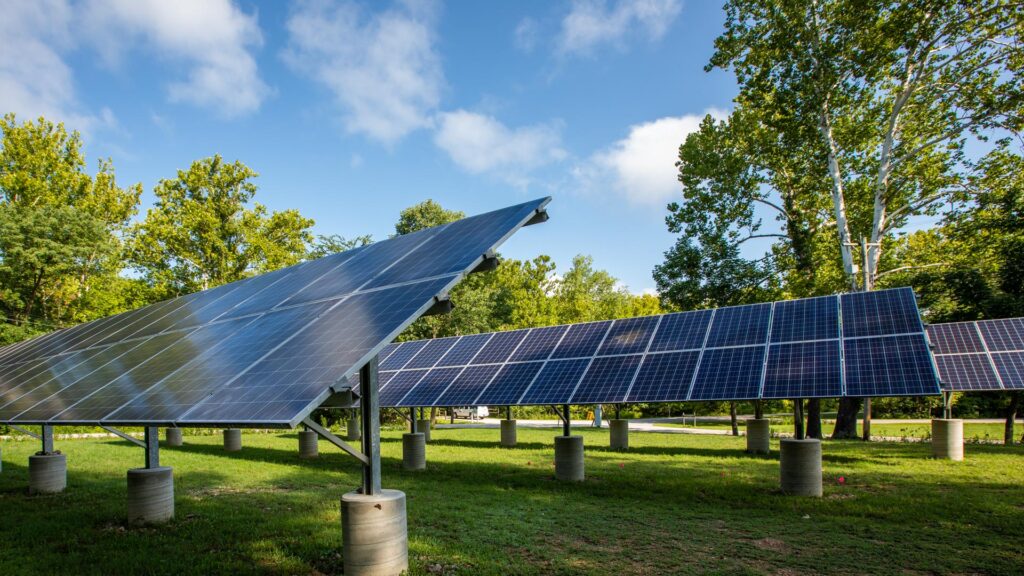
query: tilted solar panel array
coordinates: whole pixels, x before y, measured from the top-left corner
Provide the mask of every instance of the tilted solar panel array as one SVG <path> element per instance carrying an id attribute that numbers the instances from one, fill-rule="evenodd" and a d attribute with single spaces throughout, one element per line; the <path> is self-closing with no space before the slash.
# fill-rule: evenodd
<path id="1" fill-rule="evenodd" d="M 381 405 L 390 407 L 571 404 L 735 400 L 855 396 L 938 395 L 937 378 L 912 290 L 905 288 L 662 315 L 392 344 L 383 351 L 381 369 L 390 381 L 382 390 Z"/>
<path id="2" fill-rule="evenodd" d="M 384 241 L 63 330 L 0 349 L 0 422 L 32 424 L 85 424 L 177 426 L 222 425 L 292 427 L 332 394 L 337 383 L 352 375 L 520 227 L 537 220 L 549 197 Z"/>
<path id="3" fill-rule="evenodd" d="M 963 322 L 929 325 L 927 330 L 933 346 L 942 389 L 949 391 L 991 391 L 1024 389 L 1024 318 L 1003 319 Z"/>

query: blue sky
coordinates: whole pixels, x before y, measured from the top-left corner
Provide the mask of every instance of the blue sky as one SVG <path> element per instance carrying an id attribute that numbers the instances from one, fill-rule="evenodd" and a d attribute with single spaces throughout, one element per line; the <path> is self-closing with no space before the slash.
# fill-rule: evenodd
<path id="1" fill-rule="evenodd" d="M 0 111 L 60 120 L 84 133 L 89 160 L 111 156 L 122 184 L 142 182 L 149 205 L 153 185 L 200 158 L 217 153 L 242 161 L 259 172 L 257 200 L 274 209 L 295 208 L 317 221 L 316 233 L 387 237 L 400 209 L 428 198 L 471 214 L 545 195 L 554 196 L 549 223 L 520 232 L 501 251 L 508 257 L 529 258 L 547 252 L 564 271 L 574 254 L 587 254 L 636 293 L 654 288 L 651 271 L 674 241 L 664 227 L 665 204 L 678 195 L 672 163 L 679 144 L 704 114 L 726 111 L 737 89 L 731 74 L 703 71 L 724 18 L 718 3 L 675 0 L 515 2 L 406 2 L 306 1 L 296 2 L 116 0 L 0 1 Z"/>

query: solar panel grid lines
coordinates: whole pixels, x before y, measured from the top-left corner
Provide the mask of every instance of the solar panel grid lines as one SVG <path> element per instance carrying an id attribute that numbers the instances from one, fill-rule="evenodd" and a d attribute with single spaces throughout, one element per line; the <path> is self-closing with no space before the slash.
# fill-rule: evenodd
<path id="1" fill-rule="evenodd" d="M 768 321 L 772 308 L 772 303 L 765 303 L 718 308 L 711 325 L 711 331 L 704 347 L 713 348 L 720 348 L 732 346 L 742 346 L 767 343 L 769 338 Z"/>
<path id="2" fill-rule="evenodd" d="M 934 342 L 936 369 L 940 376 L 942 389 L 949 391 L 989 391 L 1008 390 L 1024 388 L 1024 380 L 1014 361 L 1024 352 L 1024 319 L 1020 318 L 1001 319 L 934 324 L 927 327 L 930 340 Z"/>
<path id="3" fill-rule="evenodd" d="M 502 363 L 508 360 L 517 349 L 519 345 L 529 332 L 528 328 L 506 332 L 497 332 L 481 349 L 473 358 L 471 363 L 476 365 L 494 363 Z"/>
<path id="4" fill-rule="evenodd" d="M 807 398 L 837 397 L 841 395 L 840 348 L 840 340 L 831 339 L 818 341 L 772 344 L 765 371 L 763 388 L 760 397 L 766 399 Z"/>
<path id="5" fill-rule="evenodd" d="M 457 342 L 458 338 L 442 338 L 429 340 L 427 345 L 422 348 L 407 364 L 407 368 L 430 368 L 434 367 L 441 357 L 447 353 L 450 349 Z"/>
<path id="6" fill-rule="evenodd" d="M 651 348 L 654 343 L 654 339 L 658 332 L 662 324 L 665 319 L 665 315 L 659 315 L 656 322 L 651 335 L 643 352 L 645 357 L 651 350 Z M 629 397 L 635 382 L 640 373 L 640 366 L 638 365 L 623 395 L 623 400 Z"/>
<path id="7" fill-rule="evenodd" d="M 531 329 L 530 331 L 510 357 L 508 361 L 526 361 L 547 360 L 554 348 L 553 343 L 557 344 L 564 336 L 568 329 L 567 325 L 559 325 Z"/>
<path id="8" fill-rule="evenodd" d="M 844 339 L 863 337 L 918 333 L 923 332 L 923 327 L 916 305 L 916 298 L 911 288 L 897 288 L 885 290 L 847 293 L 841 295 L 844 331 Z"/>
<path id="9" fill-rule="evenodd" d="M 470 405 L 512 405 L 519 404 L 524 393 L 534 382 L 544 366 L 545 362 L 528 362 L 524 363 L 503 364 Z"/>
<path id="10" fill-rule="evenodd" d="M 569 404 L 619 403 L 624 400 L 629 383 L 634 379 L 642 359 L 643 354 L 632 354 L 628 355 L 606 356 L 594 357 L 569 400 Z"/>
<path id="11" fill-rule="evenodd" d="M 975 322 L 979 330 L 983 335 L 989 352 L 1024 351 L 1024 318 L 1010 318 L 1008 319 L 984 320 Z"/>
<path id="12" fill-rule="evenodd" d="M 576 383 L 572 390 L 566 397 L 571 398 L 575 395 L 586 373 L 594 363 L 597 355 L 605 344 L 614 327 L 615 322 L 613 319 L 599 342 L 588 362 L 584 371 L 576 381 Z"/>
<path id="13" fill-rule="evenodd" d="M 491 363 L 490 365 L 467 366 L 452 383 L 450 387 L 441 394 L 434 403 L 435 406 L 470 406 L 490 383 L 502 366 Z"/>
<path id="14" fill-rule="evenodd" d="M 493 333 L 487 333 L 485 334 L 476 334 L 461 336 L 459 340 L 438 362 L 438 366 L 470 365 L 477 354 L 482 350 L 494 335 Z"/>
<path id="15" fill-rule="evenodd" d="M 839 339 L 840 301 L 839 296 L 821 296 L 802 299 L 774 302 L 773 306 L 769 342 L 774 343 Z"/>
<path id="16" fill-rule="evenodd" d="M 855 397 L 925 395 L 938 393 L 938 378 L 925 341 L 921 335 L 910 335 L 899 334 L 877 337 L 848 339 L 844 341 L 846 364 L 847 395 Z"/>
<path id="17" fill-rule="evenodd" d="M 1000 373 L 1000 371 L 988 345 L 987 341 L 980 327 L 979 323 L 975 322 L 973 326 L 975 334 L 976 334 L 981 344 L 981 348 L 985 355 L 990 367 L 994 373 L 995 379 L 1001 389 L 1006 389 L 1006 386 Z"/>
<path id="18" fill-rule="evenodd" d="M 711 315 L 708 320 L 707 326 L 705 329 L 705 333 L 698 356 L 697 361 L 690 384 L 688 387 L 686 400 L 689 401 L 692 396 L 694 388 L 696 384 L 699 367 L 703 359 L 704 353 L 707 348 L 708 339 L 711 331 L 711 327 L 714 322 L 714 318 L 717 311 L 716 309 L 711 311 Z"/>
<path id="19" fill-rule="evenodd" d="M 1024 389 L 1024 352 L 1000 352 L 992 354 L 992 358 L 996 365 L 998 375 L 1005 388 L 1015 390 Z"/>
<path id="20" fill-rule="evenodd" d="M 429 370 L 423 369 L 396 372 L 390 379 L 387 386 L 380 388 L 379 395 L 380 406 L 385 407 L 395 407 L 398 403 L 426 374 Z"/>
<path id="21" fill-rule="evenodd" d="M 969 390 L 984 391 L 1001 390 L 1005 388 L 1000 382 L 998 372 L 991 357 L 982 353 L 961 353 L 935 356 L 941 378 L 940 383 L 943 389 L 949 391 L 964 391 Z"/>
<path id="22" fill-rule="evenodd" d="M 543 363 L 537 363 L 536 373 L 528 388 L 524 390 L 518 401 L 508 403 L 519 405 L 538 405 L 561 404 L 573 396 L 583 375 L 593 360 L 592 358 L 550 360 Z"/>
<path id="23" fill-rule="evenodd" d="M 611 329 L 613 321 L 607 320 L 570 325 L 560 341 L 553 350 L 548 359 L 560 359 L 586 357 L 592 357 L 603 341 L 607 331 Z"/>
<path id="24" fill-rule="evenodd" d="M 694 311 L 669 314 L 663 316 L 659 326 L 655 333 L 649 346 L 649 352 L 693 350 L 700 350 L 703 346 L 708 328 L 714 310 L 698 310 Z"/>
<path id="25" fill-rule="evenodd" d="M 646 316 L 614 320 L 604 340 L 594 356 L 601 356 L 621 354 L 642 353 L 648 348 L 654 334 L 654 330 L 660 321 L 660 316 Z"/>
<path id="26" fill-rule="evenodd" d="M 430 341 L 428 340 L 417 340 L 419 341 L 404 342 L 399 344 L 395 351 L 384 361 L 380 362 L 380 371 L 390 371 L 403 369 L 408 362 Z"/>
<path id="27" fill-rule="evenodd" d="M 454 368 L 444 368 L 430 369 L 426 375 L 398 401 L 397 406 L 402 407 L 421 407 L 433 405 L 437 398 L 443 395 L 465 369 L 463 366 Z"/>
<path id="28" fill-rule="evenodd" d="M 629 392 L 626 397 L 626 402 L 660 402 L 683 401 L 687 398 L 697 366 L 697 360 L 700 355 L 700 350 L 688 350 L 676 352 L 655 352 L 647 354 L 640 366 Z"/>
<path id="29" fill-rule="evenodd" d="M 760 386 L 760 379 L 763 367 L 763 345 L 752 345 L 740 347 L 732 347 L 710 348 L 704 351 L 697 372 L 693 389 L 690 394 L 690 400 L 740 400 L 757 399 Z"/>
<path id="30" fill-rule="evenodd" d="M 0 420 L 7 421 L 11 415 L 5 415 L 3 411 L 6 407 L 37 388 L 63 375 L 94 356 L 103 352 L 106 348 L 99 348 L 90 350 L 77 352 L 59 356 L 52 356 L 42 359 L 20 375 L 18 385 L 10 386 L 0 395 Z"/>
<path id="31" fill-rule="evenodd" d="M 772 339 L 774 328 L 773 324 L 775 319 L 775 309 L 776 303 L 772 303 L 772 307 L 769 314 L 768 325 L 768 332 L 769 336 L 767 345 L 765 346 L 763 359 L 762 362 L 762 369 L 757 397 L 762 398 L 764 393 L 766 373 L 767 374 L 769 355 L 771 349 Z"/>

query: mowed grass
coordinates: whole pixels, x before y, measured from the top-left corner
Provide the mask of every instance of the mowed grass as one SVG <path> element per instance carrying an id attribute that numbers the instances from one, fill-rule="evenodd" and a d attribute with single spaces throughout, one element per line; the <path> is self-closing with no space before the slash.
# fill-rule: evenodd
<path id="1" fill-rule="evenodd" d="M 871 430 L 872 437 L 904 438 L 920 440 L 931 438 L 931 423 L 872 423 Z M 965 441 L 1003 442 L 1004 425 L 999 423 L 964 421 L 964 437 Z M 712 423 L 684 424 L 670 422 L 654 424 L 659 427 L 680 428 L 698 428 L 720 430 L 731 430 L 731 425 L 727 423 Z M 793 434 L 793 424 L 772 422 L 771 431 L 775 434 Z M 1024 426 L 1019 422 L 1015 428 L 1015 438 L 1019 441 L 1024 430 Z M 822 427 L 826 434 L 831 434 L 835 422 L 825 422 Z M 744 426 L 740 423 L 740 429 L 744 430 Z"/>
<path id="2" fill-rule="evenodd" d="M 898 443 L 824 442 L 824 499 L 789 498 L 778 491 L 778 456 L 756 457 L 744 454 L 744 438 L 633 432 L 628 453 L 607 450 L 608 430 L 574 429 L 585 437 L 587 481 L 579 485 L 553 481 L 553 430 L 519 430 L 519 448 L 499 448 L 497 429 L 433 430 L 426 472 L 401 472 L 401 431 L 386 431 L 382 443 L 384 485 L 408 494 L 411 574 L 1024 574 L 1024 448 L 970 444 L 964 463 L 932 460 L 928 444 Z M 299 461 L 295 433 L 245 435 L 242 453 L 223 453 L 220 437 L 187 436 L 185 447 L 162 449 L 162 462 L 175 468 L 177 517 L 168 525 L 138 529 L 125 527 L 125 470 L 142 465 L 142 450 L 120 440 L 66 440 L 56 444 L 68 457 L 68 489 L 61 495 L 28 497 L 27 457 L 37 448 L 34 442 L 4 442 L 0 491 L 0 574 L 342 574 L 339 496 L 360 483 L 358 464 L 323 441 L 318 461 Z"/>

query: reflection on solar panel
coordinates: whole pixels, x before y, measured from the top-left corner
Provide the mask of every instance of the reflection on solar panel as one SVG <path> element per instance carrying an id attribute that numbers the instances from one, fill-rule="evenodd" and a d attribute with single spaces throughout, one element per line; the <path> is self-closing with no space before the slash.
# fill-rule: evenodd
<path id="1" fill-rule="evenodd" d="M 1024 389 L 1024 318 L 1005 319 L 937 324 L 928 326 L 928 335 L 933 345 L 942 389 L 950 391 L 991 391 Z"/>
<path id="2" fill-rule="evenodd" d="M 822 297 L 718 309 L 478 335 L 479 339 L 490 338 L 476 355 L 460 354 L 458 359 L 435 366 L 501 367 L 474 402 L 467 392 L 434 397 L 425 394 L 405 399 L 403 406 L 419 401 L 425 406 L 565 404 L 692 401 L 859 396 L 926 395 L 939 393 L 935 369 L 911 289 L 907 288 L 849 295 Z M 1021 359 L 1004 355 L 1002 371 L 1021 371 Z M 419 351 L 423 341 L 400 344 L 392 356 L 406 357 L 405 346 Z M 456 350 L 464 338 L 452 346 L 453 339 L 434 340 L 436 346 Z M 1013 328 L 991 327 L 1006 339 L 1012 338 Z M 881 319 L 862 315 L 889 315 Z"/>
<path id="3" fill-rule="evenodd" d="M 387 344 L 485 259 L 518 228 L 535 220 L 550 199 L 544 198 L 391 239 L 59 331 L 0 349 L 0 422 L 75 424 L 292 427 L 353 379 L 360 367 L 379 353 L 382 370 L 453 365 L 452 369 L 434 368 L 424 386 L 410 396 L 410 402 L 439 397 L 491 336 L 392 346 Z M 382 400 L 397 404 L 430 370 L 417 370 L 407 374 L 381 374 Z M 492 352 L 503 360 L 515 350 L 515 346 Z M 480 373 L 465 386 L 483 386 Z"/>

